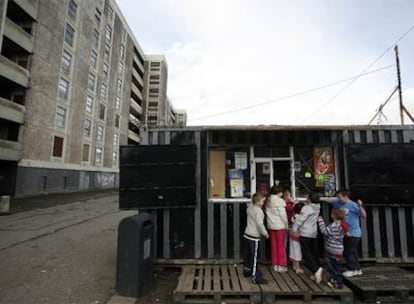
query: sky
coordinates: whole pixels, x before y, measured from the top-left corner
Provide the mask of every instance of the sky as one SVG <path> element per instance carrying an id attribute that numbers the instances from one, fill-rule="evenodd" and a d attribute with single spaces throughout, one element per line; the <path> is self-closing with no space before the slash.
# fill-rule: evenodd
<path id="1" fill-rule="evenodd" d="M 169 71 L 168 94 L 176 108 L 187 109 L 189 125 L 240 125 L 247 124 L 300 125 L 367 124 L 397 84 L 394 52 L 392 48 L 373 64 L 372 63 L 414 24 L 414 1 L 410 0 L 193 0 L 116 0 L 145 54 L 163 54 L 167 57 Z M 400 56 L 403 98 L 405 104 L 414 115 L 414 29 L 398 43 Z M 384 109 L 381 124 L 399 124 L 398 95 L 394 96 Z M 375 71 L 352 82 L 348 81 L 306 94 L 289 98 L 282 98 L 357 76 L 364 71 Z"/>

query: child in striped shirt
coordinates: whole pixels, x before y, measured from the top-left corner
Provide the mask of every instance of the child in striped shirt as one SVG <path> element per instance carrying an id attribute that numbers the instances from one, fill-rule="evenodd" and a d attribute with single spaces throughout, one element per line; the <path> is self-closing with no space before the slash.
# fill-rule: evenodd
<path id="1" fill-rule="evenodd" d="M 321 232 L 325 237 L 325 255 L 327 263 L 328 271 L 331 276 L 331 280 L 328 284 L 329 286 L 341 289 L 343 288 L 343 279 L 341 271 L 340 261 L 342 258 L 344 249 L 343 240 L 348 231 L 348 227 L 344 220 L 346 215 L 344 209 L 334 209 L 331 215 L 333 222 L 327 226 L 326 225 L 322 217 L 318 217 L 318 222 L 319 228 Z"/>

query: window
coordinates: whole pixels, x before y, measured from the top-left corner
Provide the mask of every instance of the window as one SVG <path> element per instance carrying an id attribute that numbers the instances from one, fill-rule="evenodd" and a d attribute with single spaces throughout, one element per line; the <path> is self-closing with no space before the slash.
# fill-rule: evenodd
<path id="1" fill-rule="evenodd" d="M 68 14 L 70 18 L 74 20 L 76 19 L 77 9 L 77 5 L 74 0 L 69 0 L 68 9 Z"/>
<path id="2" fill-rule="evenodd" d="M 150 88 L 149 91 L 151 93 L 159 93 L 159 88 Z"/>
<path id="3" fill-rule="evenodd" d="M 159 62 L 151 62 L 150 65 L 152 67 L 160 67 L 161 63 Z"/>
<path id="4" fill-rule="evenodd" d="M 104 56 L 104 60 L 109 61 L 110 51 L 110 45 L 107 43 L 105 43 Z"/>
<path id="5" fill-rule="evenodd" d="M 114 16 L 114 11 L 112 7 L 110 6 L 108 6 L 107 14 L 108 18 L 112 21 Z"/>
<path id="6" fill-rule="evenodd" d="M 103 74 L 103 76 L 104 80 L 108 80 L 109 72 L 109 66 L 105 63 L 104 62 L 102 70 Z"/>
<path id="7" fill-rule="evenodd" d="M 92 92 L 95 88 L 95 82 L 96 78 L 94 74 L 90 73 L 89 72 L 88 81 L 88 88 L 92 90 Z"/>
<path id="8" fill-rule="evenodd" d="M 119 135 L 116 133 L 115 132 L 113 139 L 113 143 L 114 147 L 118 147 L 119 143 Z"/>
<path id="9" fill-rule="evenodd" d="M 115 127 L 118 128 L 119 128 L 120 124 L 120 117 L 117 113 L 115 116 Z"/>
<path id="10" fill-rule="evenodd" d="M 55 124 L 57 126 L 61 128 L 65 128 L 66 120 L 66 109 L 62 107 L 58 106 L 56 111 Z"/>
<path id="11" fill-rule="evenodd" d="M 127 33 L 125 28 L 123 28 L 122 31 L 122 36 L 121 37 L 123 42 L 125 42 L 126 41 Z"/>
<path id="12" fill-rule="evenodd" d="M 121 106 L 121 98 L 118 96 L 117 95 L 115 104 L 116 110 L 120 110 Z"/>
<path id="13" fill-rule="evenodd" d="M 122 44 L 120 47 L 120 57 L 123 61 L 125 58 L 125 48 Z"/>
<path id="14" fill-rule="evenodd" d="M 92 114 L 93 110 L 93 99 L 92 97 L 88 95 L 86 98 L 86 107 L 85 109 L 88 114 Z"/>
<path id="15" fill-rule="evenodd" d="M 99 43 L 99 33 L 95 28 L 93 33 L 92 40 L 92 44 L 96 47 L 98 47 Z"/>
<path id="16" fill-rule="evenodd" d="M 106 24 L 106 29 L 105 36 L 107 41 L 111 41 L 112 34 L 112 30 L 111 26 L 107 25 Z"/>
<path id="17" fill-rule="evenodd" d="M 101 164 L 102 162 L 102 148 L 96 148 L 95 153 L 95 164 Z"/>
<path id="18" fill-rule="evenodd" d="M 53 156 L 56 157 L 62 157 L 63 153 L 63 147 L 64 139 L 62 137 L 54 136 L 53 151 Z"/>
<path id="19" fill-rule="evenodd" d="M 67 52 L 68 51 L 63 51 L 61 63 L 61 68 L 64 73 L 69 74 L 71 67 L 72 59 L 72 55 Z"/>
<path id="20" fill-rule="evenodd" d="M 91 50 L 90 58 L 91 64 L 92 67 L 96 69 L 97 63 L 97 53 L 93 50 Z"/>
<path id="21" fill-rule="evenodd" d="M 117 93 L 120 95 L 122 92 L 122 80 L 118 78 L 117 85 Z"/>
<path id="22" fill-rule="evenodd" d="M 100 94 L 100 99 L 102 102 L 106 102 L 107 94 L 107 85 L 106 85 L 102 83 L 101 85 Z"/>
<path id="23" fill-rule="evenodd" d="M 159 80 L 160 79 L 160 75 L 150 75 L 150 79 L 153 80 Z"/>
<path id="24" fill-rule="evenodd" d="M 66 80 L 62 78 L 60 78 L 58 88 L 59 97 L 62 99 L 67 100 L 68 98 L 69 86 L 69 82 Z"/>
<path id="25" fill-rule="evenodd" d="M 95 21 L 97 24 L 98 26 L 100 23 L 101 19 L 101 15 L 102 15 L 100 10 L 97 8 L 95 10 L 95 14 L 94 18 L 95 16 Z"/>
<path id="26" fill-rule="evenodd" d="M 83 145 L 82 161 L 87 162 L 89 161 L 90 149 L 90 145 L 86 144 Z"/>
<path id="27" fill-rule="evenodd" d="M 124 64 L 121 62 L 119 62 L 118 71 L 118 73 L 122 75 L 123 74 Z"/>
<path id="28" fill-rule="evenodd" d="M 99 113 L 99 118 L 102 120 L 106 119 L 105 118 L 105 106 L 102 104 L 100 104 Z"/>
<path id="29" fill-rule="evenodd" d="M 72 47 L 74 42 L 74 35 L 75 29 L 74 31 L 73 27 L 68 24 L 66 24 L 65 35 L 64 39 L 67 44 Z"/>
<path id="30" fill-rule="evenodd" d="M 104 127 L 100 125 L 99 127 L 98 125 L 97 132 L 97 140 L 100 142 L 102 142 L 104 137 Z"/>
<path id="31" fill-rule="evenodd" d="M 84 124 L 84 137 L 89 138 L 90 138 L 92 129 L 92 121 L 88 119 L 85 119 Z"/>
<path id="32" fill-rule="evenodd" d="M 113 163 L 112 162 L 113 166 L 116 166 L 117 164 L 118 158 L 118 154 L 115 150 L 113 153 L 113 161 L 112 159 Z"/>

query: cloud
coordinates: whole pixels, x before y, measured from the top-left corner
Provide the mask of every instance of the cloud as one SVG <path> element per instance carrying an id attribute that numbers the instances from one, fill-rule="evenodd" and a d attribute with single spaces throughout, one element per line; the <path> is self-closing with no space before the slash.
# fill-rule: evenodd
<path id="1" fill-rule="evenodd" d="M 188 109 L 190 124 L 355 124 L 367 123 L 380 103 L 384 101 L 395 84 L 395 69 L 388 69 L 360 79 L 331 103 L 324 106 L 346 83 L 318 92 L 227 115 L 201 119 L 212 114 L 224 112 L 284 96 L 356 75 L 375 59 L 405 28 L 400 27 L 393 31 L 375 27 L 382 23 L 373 16 L 364 22 L 364 11 L 354 16 L 351 7 L 356 4 L 344 6 L 344 2 L 334 5 L 328 1 L 307 2 L 303 1 L 278 1 L 212 0 L 208 1 L 160 0 L 150 5 L 148 15 L 156 16 L 159 11 L 165 18 L 160 20 L 146 33 L 152 47 L 161 53 L 165 53 L 169 63 L 169 94 L 176 107 Z M 397 102 L 393 100 L 384 111 L 390 123 L 398 122 L 398 108 L 395 114 Z M 413 97 L 414 83 L 409 82 L 405 93 L 408 105 L 414 110 Z M 391 51 L 374 68 L 392 64 L 394 59 Z M 414 43 L 412 38 L 406 49 L 412 49 Z M 370 29 L 358 28 L 365 23 Z M 136 1 L 122 0 L 130 5 Z M 385 14 L 385 8 L 375 12 Z M 405 16 L 399 23 L 404 25 Z M 156 48 L 158 38 L 162 40 Z M 358 40 L 359 35 L 366 40 Z"/>

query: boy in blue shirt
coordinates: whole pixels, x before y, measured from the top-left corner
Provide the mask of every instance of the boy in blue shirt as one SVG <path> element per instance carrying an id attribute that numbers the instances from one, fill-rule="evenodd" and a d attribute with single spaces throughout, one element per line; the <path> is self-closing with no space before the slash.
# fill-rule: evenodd
<path id="1" fill-rule="evenodd" d="M 347 263 L 347 270 L 343 274 L 344 277 L 350 277 L 363 274 L 359 262 L 359 256 L 358 249 L 361 238 L 360 218 L 366 218 L 366 213 L 362 201 L 358 200 L 357 203 L 350 199 L 350 191 L 346 189 L 342 189 L 337 192 L 337 199 L 327 198 L 320 199 L 322 201 L 331 203 L 334 209 L 343 209 L 345 212 L 345 221 L 348 225 L 349 231 L 344 239 L 344 257 Z"/>

